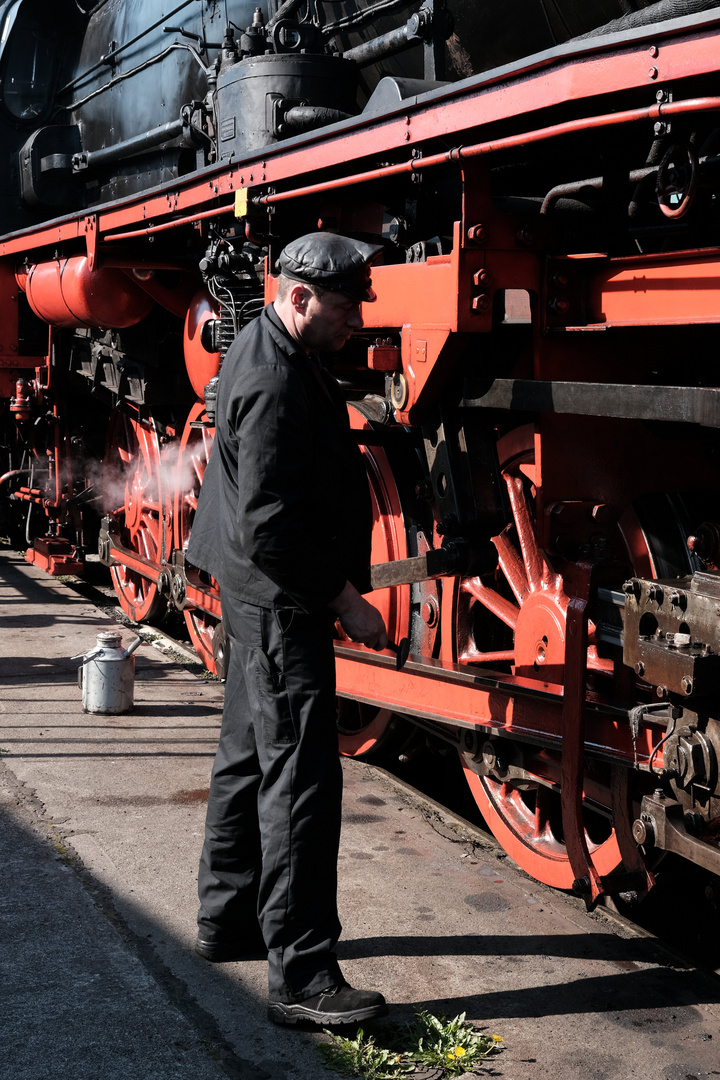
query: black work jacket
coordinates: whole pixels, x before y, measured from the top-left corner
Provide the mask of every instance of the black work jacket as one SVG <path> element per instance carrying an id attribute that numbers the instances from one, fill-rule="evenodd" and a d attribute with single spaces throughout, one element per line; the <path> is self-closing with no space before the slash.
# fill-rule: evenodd
<path id="1" fill-rule="evenodd" d="M 260 607 L 294 608 L 310 612 L 326 606 L 350 580 L 362 593 L 370 589 L 369 573 L 372 512 L 368 485 L 362 455 L 350 431 L 346 405 L 337 382 L 290 337 L 271 305 L 243 329 L 228 350 L 219 379 L 215 439 L 204 478 L 187 553 L 188 561 L 214 575 L 223 592 Z"/>

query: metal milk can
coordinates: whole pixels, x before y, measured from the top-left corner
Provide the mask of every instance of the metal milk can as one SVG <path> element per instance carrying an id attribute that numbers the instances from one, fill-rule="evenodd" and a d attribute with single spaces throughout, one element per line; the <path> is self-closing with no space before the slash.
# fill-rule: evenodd
<path id="1" fill-rule="evenodd" d="M 133 653 L 143 640 L 140 636 L 126 649 L 121 648 L 121 636 L 119 632 L 111 631 L 98 633 L 96 647 L 82 657 L 82 664 L 78 670 L 78 684 L 82 691 L 83 709 L 89 713 L 118 714 L 131 710 L 133 706 L 135 658 Z"/>

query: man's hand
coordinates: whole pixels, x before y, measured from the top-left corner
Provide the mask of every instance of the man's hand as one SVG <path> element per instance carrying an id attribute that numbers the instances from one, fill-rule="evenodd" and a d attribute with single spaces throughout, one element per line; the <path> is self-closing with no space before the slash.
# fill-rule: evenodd
<path id="1" fill-rule="evenodd" d="M 379 611 L 363 597 L 348 580 L 343 590 L 328 606 L 338 615 L 342 628 L 351 640 L 362 643 L 377 651 L 387 648 L 388 639 L 384 621 Z"/>

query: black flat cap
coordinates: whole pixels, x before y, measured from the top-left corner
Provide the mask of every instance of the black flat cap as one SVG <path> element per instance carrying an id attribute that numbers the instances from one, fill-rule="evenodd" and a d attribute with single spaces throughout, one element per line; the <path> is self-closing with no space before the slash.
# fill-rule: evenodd
<path id="1" fill-rule="evenodd" d="M 371 286 L 370 264 L 382 250 L 382 246 L 369 244 L 343 236 L 326 232 L 316 232 L 295 239 L 284 248 L 278 259 L 278 267 L 285 277 L 336 292 L 341 292 L 357 302 L 373 302 L 377 297 Z"/>

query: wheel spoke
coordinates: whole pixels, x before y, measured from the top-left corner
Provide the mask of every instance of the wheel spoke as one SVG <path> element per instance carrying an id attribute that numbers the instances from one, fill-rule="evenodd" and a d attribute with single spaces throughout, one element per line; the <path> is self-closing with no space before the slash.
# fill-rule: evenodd
<path id="1" fill-rule="evenodd" d="M 470 647 L 459 656 L 460 662 L 473 663 L 495 663 L 506 662 L 513 663 L 515 655 L 513 650 L 502 650 L 483 652 L 479 651 L 474 645 L 470 645 Z"/>
<path id="2" fill-rule="evenodd" d="M 519 604 L 523 603 L 530 591 L 523 563 L 506 530 L 492 539 L 498 553 L 498 562 Z"/>
<path id="3" fill-rule="evenodd" d="M 530 590 L 533 591 L 542 587 L 544 575 L 546 569 L 537 544 L 534 527 L 530 514 L 522 478 L 506 474 L 505 478 L 525 569 Z"/>
<path id="4" fill-rule="evenodd" d="M 469 593 L 485 607 L 499 618 L 513 630 L 516 626 L 519 612 L 519 608 L 494 591 L 486 587 L 479 577 L 464 580 L 462 586 L 463 590 Z"/>
<path id="5" fill-rule="evenodd" d="M 159 567 L 161 561 L 165 520 L 160 489 L 160 455 L 157 437 L 123 413 L 117 411 L 110 419 L 104 465 L 111 482 L 107 487 L 117 489 L 116 481 L 121 475 L 124 481 L 124 501 L 118 505 L 118 496 L 109 495 L 114 505 L 106 504 L 105 509 L 115 520 L 126 546 L 152 564 Z M 123 610 L 136 622 L 151 619 L 166 606 L 153 581 L 119 563 L 112 571 L 113 584 Z"/>

